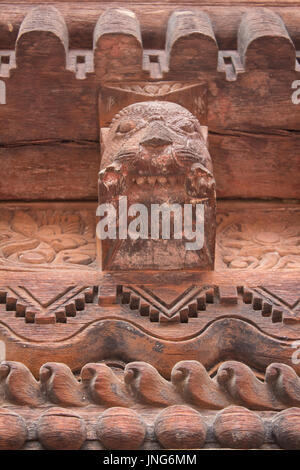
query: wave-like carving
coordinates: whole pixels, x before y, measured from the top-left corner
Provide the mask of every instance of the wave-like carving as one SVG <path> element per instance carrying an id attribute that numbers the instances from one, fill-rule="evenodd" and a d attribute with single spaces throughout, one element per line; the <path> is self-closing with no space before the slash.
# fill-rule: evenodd
<path id="1" fill-rule="evenodd" d="M 67 365 L 60 363 L 47 363 L 40 368 L 40 380 L 36 380 L 28 369 L 22 363 L 7 361 L 0 364 L 0 393 L 3 403 L 24 406 L 38 407 L 48 404 L 59 405 L 63 407 L 84 407 L 93 403 L 104 407 L 119 406 L 130 408 L 139 404 L 155 407 L 165 407 L 186 404 L 207 409 L 223 409 L 230 405 L 239 405 L 254 410 L 281 410 L 292 407 L 300 407 L 300 378 L 288 365 L 273 363 L 266 369 L 264 382 L 258 379 L 250 368 L 241 362 L 227 361 L 220 366 L 215 377 L 211 378 L 203 365 L 196 361 L 181 361 L 173 367 L 170 381 L 163 378 L 153 366 L 144 362 L 135 362 L 127 364 L 124 371 L 118 373 L 106 365 L 97 363 L 86 364 L 82 369 L 80 379 L 75 377 Z"/>
<path id="2" fill-rule="evenodd" d="M 234 360 L 242 362 L 258 371 L 263 371 L 273 362 L 280 362 L 290 366 L 300 375 L 300 364 L 292 364 L 292 358 L 295 351 L 295 347 L 292 341 L 274 338 L 259 330 L 256 326 L 237 318 L 223 318 L 216 320 L 192 338 L 181 340 L 166 340 L 155 336 L 150 332 L 131 322 L 116 318 L 108 318 L 92 323 L 75 335 L 64 341 L 42 342 L 30 342 L 16 336 L 8 329 L 0 325 L 0 338 L 6 342 L 6 356 L 7 360 L 13 359 L 21 362 L 29 367 L 34 376 L 38 376 L 40 367 L 47 362 L 61 362 L 63 349 L 63 357 L 67 358 L 67 365 L 74 371 L 81 369 L 87 362 L 99 362 L 108 358 L 115 359 L 121 359 L 126 363 L 134 361 L 141 361 L 148 362 L 158 370 L 165 378 L 169 378 L 173 367 L 178 362 L 184 360 L 195 360 L 201 362 L 209 372 L 218 364 L 226 360 Z"/>

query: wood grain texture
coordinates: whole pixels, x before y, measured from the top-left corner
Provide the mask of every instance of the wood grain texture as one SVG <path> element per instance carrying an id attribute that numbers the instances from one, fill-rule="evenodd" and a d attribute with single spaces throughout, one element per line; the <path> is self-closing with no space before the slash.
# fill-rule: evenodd
<path id="1" fill-rule="evenodd" d="M 298 134 L 288 131 L 284 134 L 251 134 L 239 130 L 228 134 L 210 132 L 209 137 L 209 148 L 212 159 L 216 181 L 216 189 L 218 198 L 284 198 L 299 199 L 300 195 L 298 180 L 300 144 Z M 0 194 L 2 200 L 78 200 L 97 200 L 97 179 L 100 157 L 100 151 L 99 144 L 86 142 L 78 143 L 58 143 L 54 142 L 50 144 L 44 143 L 0 148 L 0 156 L 5 175 L 0 182 Z M 40 186 L 36 184 L 37 177 L 41 182 Z"/>
<path id="2" fill-rule="evenodd" d="M 299 73 L 294 66 L 295 47 L 299 47 L 293 32 L 300 19 L 297 12 L 289 9 L 269 11 L 237 7 L 229 17 L 234 19 L 231 44 L 220 36 L 229 31 L 232 23 L 227 21 L 229 13 L 225 10 L 197 9 L 183 13 L 191 19 L 203 17 L 212 25 L 209 34 L 212 42 L 214 33 L 224 62 L 226 50 L 230 62 L 220 69 L 208 71 L 199 66 L 197 70 L 187 71 L 187 58 L 184 69 L 167 72 L 163 67 L 161 77 L 152 73 L 163 60 L 165 46 L 164 41 L 168 20 L 176 9 L 170 5 L 155 13 L 150 6 L 144 5 L 139 9 L 133 9 L 128 18 L 135 14 L 134 37 L 129 30 L 129 36 L 140 45 L 142 37 L 145 58 L 150 61 L 148 70 L 140 68 L 139 80 L 148 77 L 150 87 L 157 80 L 198 83 L 206 87 L 206 122 L 201 122 L 209 126 L 212 160 L 215 165 L 219 197 L 260 197 L 299 198 L 299 186 L 295 179 L 298 171 L 299 107 L 292 102 L 292 83 L 297 80 Z M 2 54 L 11 55 L 10 62 L 3 69 L 3 82 L 6 89 L 5 103 L 0 119 L 2 129 L 0 146 L 7 172 L 6 179 L 0 186 L 2 199 L 18 199 L 22 190 L 11 165 L 28 167 L 28 198 L 41 199 L 47 198 L 64 199 L 67 191 L 60 184 L 56 185 L 54 175 L 62 169 L 68 173 L 69 182 L 68 199 L 96 199 L 96 193 L 88 182 L 94 181 L 99 149 L 98 144 L 99 135 L 96 106 L 102 79 L 93 72 L 93 31 L 97 22 L 104 25 L 106 13 L 104 7 L 90 6 L 85 20 L 78 4 L 70 14 L 70 7 L 61 2 L 59 9 L 45 5 L 32 10 L 25 4 L 19 9 L 13 5 L 4 13 L 3 39 L 0 35 Z M 260 59 L 255 69 L 240 67 L 235 73 L 233 57 L 241 59 L 246 53 L 246 44 L 253 48 L 257 42 Z M 30 162 L 42 170 L 44 184 L 33 187 L 34 171 L 17 156 L 26 152 Z M 121 59 L 119 45 L 116 50 L 117 77 L 125 81 L 132 80 L 132 72 L 128 73 Z M 278 38 L 288 45 L 273 64 L 273 45 Z M 158 13 L 164 21 L 156 23 L 162 38 L 156 43 L 152 20 Z M 256 160 L 263 151 L 266 156 L 266 165 L 259 165 L 260 174 L 256 177 Z M 106 97 L 107 102 L 117 111 L 115 91 Z M 138 99 L 137 89 L 133 90 L 134 82 L 126 90 L 128 95 L 132 89 L 131 102 Z M 253 184 L 246 183 L 243 162 L 246 166 Z M 52 152 L 55 144 L 61 159 L 54 159 Z M 233 181 L 223 177 L 225 162 L 227 174 L 233 175 Z M 78 161 L 73 160 L 73 143 L 77 148 Z M 137 60 L 141 53 L 135 53 L 134 44 L 130 55 Z M 121 35 L 123 26 L 120 21 L 116 26 Z M 261 31 L 256 31 L 256 16 L 259 22 Z M 13 55 L 16 39 L 16 69 Z M 11 23 L 13 30 L 11 35 L 6 27 Z M 81 179 L 76 171 L 75 163 L 79 165 Z M 268 36 L 263 32 L 265 23 L 268 27 Z M 79 163 L 79 155 L 84 163 L 88 157 L 89 164 Z M 245 156 L 245 163 L 240 158 L 241 150 Z M 26 59 L 28 50 L 32 56 L 30 61 Z M 88 35 L 83 39 L 81 27 Z M 87 146 L 87 157 L 81 145 Z M 7 121 L 13 122 L 14 126 L 6 126 Z M 147 38 L 147 28 L 149 28 L 149 42 Z M 96 26 L 95 37 L 99 34 Z M 73 34 L 77 41 L 74 46 Z M 25 115 L 20 110 L 27 109 Z M 71 184 L 72 179 L 79 184 Z M 40 19 L 44 15 L 47 21 Z"/>
<path id="3" fill-rule="evenodd" d="M 196 361 L 184 361 L 177 364 L 172 371 L 171 381 L 166 381 L 149 364 L 138 362 L 127 365 L 124 371 L 115 365 L 110 367 L 104 364 L 86 364 L 81 373 L 82 382 L 63 364 L 46 364 L 41 368 L 39 381 L 35 380 L 28 370 L 21 363 L 3 362 L 0 367 L 1 410 L 0 415 L 0 445 L 2 450 L 7 449 L 110 449 L 211 448 L 241 448 L 245 449 L 270 448 L 297 449 L 299 445 L 299 378 L 292 369 L 282 364 L 273 364 L 267 368 L 264 380 L 258 380 L 250 369 L 240 362 L 228 362 L 221 365 L 215 379 L 210 378 L 203 366 Z M 85 375 L 87 370 L 96 372 L 96 381 Z M 32 390 L 33 385 L 44 401 L 35 401 L 38 397 Z M 117 404 L 116 400 L 127 395 L 127 402 Z M 77 400 L 79 389 L 84 400 L 79 404 Z M 97 400 L 91 399 L 91 392 L 100 394 Z M 159 397 L 164 397 L 163 402 L 158 401 Z"/>
<path id="4" fill-rule="evenodd" d="M 140 74 L 142 67 L 142 42 L 139 22 L 133 12 L 123 8 L 113 8 L 105 11 L 100 17 L 95 27 L 94 34 L 95 71 L 98 77 L 102 80 L 122 80 L 124 74 L 129 78 Z"/>
<path id="5" fill-rule="evenodd" d="M 201 333 L 196 333 L 191 337 L 172 340 L 167 340 L 143 325 L 115 316 L 91 323 L 69 339 L 61 340 L 56 336 L 56 341 L 51 341 L 49 336 L 62 328 L 60 324 L 56 329 L 52 324 L 39 325 L 38 329 L 45 333 L 42 340 L 35 334 L 35 342 L 30 338 L 23 338 L 11 332 L 1 324 L 0 331 L 0 339 L 6 343 L 6 356 L 8 360 L 21 360 L 30 367 L 35 376 L 43 363 L 49 359 L 54 362 L 65 361 L 72 370 L 77 370 L 84 365 L 85 361 L 96 362 L 110 357 L 127 362 L 135 360 L 148 361 L 159 370 L 162 375 L 168 377 L 175 363 L 182 360 L 197 360 L 203 363 L 209 370 L 214 368 L 219 362 L 228 359 L 242 361 L 260 371 L 264 370 L 270 363 L 278 361 L 289 365 L 299 372 L 299 365 L 293 362 L 297 349 L 295 341 L 278 338 L 262 332 L 248 321 L 237 318 L 219 318 L 206 327 Z M 82 350 L 86 351 L 83 359 Z M 23 330 L 28 330 L 24 324 Z"/>
<path id="6" fill-rule="evenodd" d="M 222 49 L 235 49 L 237 32 L 242 15 L 250 8 L 260 6 L 267 6 L 282 17 L 292 38 L 299 45 L 300 36 L 298 26 L 299 17 L 298 2 L 291 0 L 283 0 L 279 2 L 274 0 L 247 2 L 236 1 L 230 2 L 229 0 L 214 2 L 192 0 L 188 2 L 184 0 L 180 2 L 158 2 L 154 5 L 148 2 L 144 3 L 136 1 L 130 3 L 130 9 L 134 11 L 140 21 L 144 44 L 146 48 L 162 49 L 164 45 L 164 35 L 169 15 L 175 10 L 182 7 L 196 11 L 204 11 L 210 15 L 212 20 L 216 37 Z M 83 6 L 78 2 L 71 2 L 64 1 L 50 3 L 60 10 L 66 21 L 70 34 L 71 47 L 78 48 L 91 48 L 93 29 L 100 14 L 108 8 L 117 6 L 115 2 L 93 2 L 85 1 Z M 7 48 L 13 47 L 20 24 L 27 12 L 31 9 L 31 5 L 44 2 L 33 1 L 29 4 L 25 0 L 18 2 L 0 2 L 1 10 L 1 23 L 3 27 L 0 37 L 4 39 Z M 128 4 L 117 1 L 117 4 L 128 8 Z M 8 28 L 10 22 L 12 27 Z"/>
<path id="7" fill-rule="evenodd" d="M 0 341 L 6 360 L 0 364 L 0 449 L 49 449 L 274 448 L 294 449 L 300 446 L 299 285 L 299 206 L 292 203 L 223 202 L 219 205 L 215 271 L 130 271 L 102 272 L 96 266 L 95 219 L 96 184 L 101 147 L 112 147 L 104 137 L 99 143 L 99 123 L 103 136 L 114 115 L 136 101 L 170 101 L 188 108 L 209 130 L 209 142 L 219 198 L 299 198 L 299 107 L 291 101 L 299 77 L 300 21 L 299 5 L 294 2 L 223 2 L 178 4 L 170 0 L 156 5 L 132 1 L 129 11 L 113 1 L 100 3 L 59 2 L 37 6 L 33 3 L 0 3 L 0 124 L 1 200 L 64 200 L 64 204 L 0 204 Z M 167 138 L 158 122 L 144 140 L 152 145 Z M 149 175 L 140 174 L 128 190 L 135 193 L 147 183 Z M 165 176 L 153 174 L 158 183 L 167 183 Z M 178 267 L 169 249 L 170 267 Z M 77 201 L 94 200 L 90 205 Z M 110 169 L 114 161 L 104 162 Z"/>
<path id="8" fill-rule="evenodd" d="M 217 415 L 214 425 L 214 433 L 221 447 L 235 449 L 243 449 L 260 448 L 264 442 L 265 436 L 265 430 L 261 418 L 255 414 L 250 412 L 249 411 L 237 406 L 232 406 L 225 409 Z"/>
<path id="9" fill-rule="evenodd" d="M 180 10 L 172 13 L 168 21 L 166 36 L 166 52 L 169 69 L 173 71 L 206 70 L 215 70 L 217 65 L 218 49 L 210 19 L 207 14 L 201 12 L 196 15 L 191 11 L 184 11 Z"/>
<path id="10" fill-rule="evenodd" d="M 0 146 L 0 156 L 3 173 L 7 176 L 1 179 L 0 186 L 0 200 L 7 200 L 11 199 L 20 200 L 70 200 L 74 199 L 83 200 L 95 200 L 97 195 L 97 177 L 100 161 L 99 143 L 86 141 L 78 142 L 59 142 L 55 141 L 26 143 L 11 147 Z"/>
<path id="11" fill-rule="evenodd" d="M 250 69 L 276 69 L 280 68 L 294 70 L 295 62 L 295 49 L 283 22 L 281 18 L 270 10 L 264 8 L 262 9 L 254 9 L 243 15 L 240 25 L 238 35 L 238 50 L 241 56 L 243 64 Z"/>

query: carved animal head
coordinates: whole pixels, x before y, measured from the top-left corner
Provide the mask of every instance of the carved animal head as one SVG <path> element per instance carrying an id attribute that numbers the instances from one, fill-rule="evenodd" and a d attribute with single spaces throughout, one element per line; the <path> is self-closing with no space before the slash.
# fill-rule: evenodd
<path id="1" fill-rule="evenodd" d="M 147 191 L 152 192 L 156 189 L 168 188 L 168 190 L 178 185 L 183 189 L 186 195 L 197 197 L 206 197 L 208 191 L 214 187 L 214 181 L 210 156 L 207 149 L 205 131 L 198 121 L 191 113 L 181 106 L 171 102 L 142 102 L 125 107 L 114 119 L 109 129 L 102 130 L 102 144 L 104 148 L 99 176 L 99 191 L 102 198 L 111 197 L 126 193 L 129 188 L 137 191 L 142 188 L 143 192 Z"/>

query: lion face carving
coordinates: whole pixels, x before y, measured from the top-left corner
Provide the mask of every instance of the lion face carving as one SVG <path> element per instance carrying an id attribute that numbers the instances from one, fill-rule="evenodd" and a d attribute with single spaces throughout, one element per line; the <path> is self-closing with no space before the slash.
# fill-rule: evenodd
<path id="1" fill-rule="evenodd" d="M 204 132 L 198 121 L 191 113 L 181 106 L 171 102 L 144 102 L 131 105 L 123 109 L 114 119 L 106 134 L 99 178 L 99 187 L 100 197 L 105 198 L 127 193 L 129 189 L 137 191 L 168 192 L 169 197 L 177 185 L 176 191 L 184 192 L 186 196 L 197 197 L 205 197 L 214 190 L 214 181 L 210 156 L 207 149 Z"/>
<path id="2" fill-rule="evenodd" d="M 129 207 L 138 206 L 148 209 L 142 223 L 132 219 L 132 212 L 128 211 L 128 231 L 135 222 L 135 233 L 139 232 L 135 239 L 123 237 L 123 218 L 117 218 L 116 234 L 122 232 L 122 239 L 116 241 L 106 238 L 106 229 L 99 243 L 99 258 L 104 269 L 168 269 L 212 269 L 214 264 L 215 224 L 215 183 L 212 171 L 212 165 L 206 142 L 206 128 L 201 127 L 198 121 L 188 110 L 174 103 L 154 101 L 138 103 L 128 106 L 116 115 L 108 129 L 102 129 L 101 142 L 102 151 L 101 170 L 99 174 L 99 202 L 107 208 L 107 204 L 120 211 L 119 201 L 126 199 Z M 184 225 L 188 217 L 183 212 L 188 206 L 194 210 L 200 205 L 204 208 L 204 244 L 192 251 L 186 250 L 185 238 L 187 234 Z M 170 237 L 152 237 L 152 210 L 155 205 L 170 211 Z M 192 221 L 193 232 L 198 223 L 195 217 Z M 162 221 L 158 232 L 162 233 Z"/>

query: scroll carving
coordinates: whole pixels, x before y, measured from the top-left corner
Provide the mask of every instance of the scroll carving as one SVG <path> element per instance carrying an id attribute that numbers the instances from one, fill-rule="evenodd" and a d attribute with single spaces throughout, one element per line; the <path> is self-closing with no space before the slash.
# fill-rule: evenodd
<path id="1" fill-rule="evenodd" d="M 65 407 L 76 407 L 81 408 L 93 404 L 106 408 L 112 406 L 132 407 L 138 404 L 150 407 L 164 407 L 186 404 L 203 409 L 222 409 L 230 405 L 238 405 L 254 410 L 281 410 L 293 407 L 300 408 L 300 379 L 294 370 L 285 364 L 275 363 L 268 366 L 265 372 L 264 380 L 259 380 L 251 369 L 243 363 L 235 361 L 225 361 L 217 371 L 216 377 L 212 378 L 202 364 L 197 361 L 180 361 L 173 367 L 170 380 L 164 379 L 155 368 L 146 362 L 134 362 L 127 364 L 124 371 L 111 368 L 103 363 L 91 363 L 84 366 L 81 371 L 81 380 L 74 376 L 69 367 L 62 363 L 47 363 L 40 368 L 39 380 L 35 380 L 29 369 L 19 362 L 7 361 L 0 364 L 0 390 L 2 403 L 23 406 L 41 407 L 48 403 Z"/>

